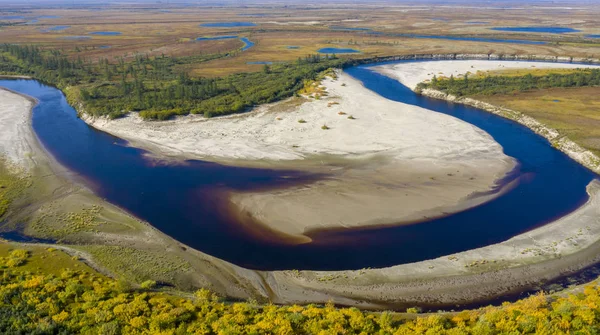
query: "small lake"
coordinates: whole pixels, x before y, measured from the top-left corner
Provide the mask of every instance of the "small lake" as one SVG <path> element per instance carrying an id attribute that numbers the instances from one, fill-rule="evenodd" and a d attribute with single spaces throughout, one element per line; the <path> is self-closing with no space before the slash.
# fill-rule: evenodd
<path id="1" fill-rule="evenodd" d="M 200 27 L 219 28 L 225 28 L 244 27 L 252 27 L 256 26 L 256 24 L 251 22 L 215 22 L 213 23 L 206 23 L 200 24 Z"/>
<path id="2" fill-rule="evenodd" d="M 287 49 L 300 49 L 300 47 L 298 46 L 286 46 Z"/>
<path id="3" fill-rule="evenodd" d="M 54 26 L 46 28 L 40 29 L 40 31 L 45 32 L 51 32 L 62 31 L 67 29 L 71 27 L 67 25 L 57 25 L 59 26 Z"/>
<path id="4" fill-rule="evenodd" d="M 252 62 L 248 62 L 245 64 L 252 65 L 271 65 L 274 63 L 270 61 L 250 61 Z"/>
<path id="5" fill-rule="evenodd" d="M 534 26 L 528 27 L 498 27 L 488 28 L 491 30 L 509 32 L 528 32 L 543 33 L 562 34 L 567 33 L 580 32 L 580 30 L 566 27 L 556 27 Z"/>
<path id="6" fill-rule="evenodd" d="M 322 48 L 318 50 L 319 53 L 326 54 L 343 54 L 360 53 L 360 51 L 354 49 L 348 48 L 340 48 L 328 47 L 326 48 Z"/>
<path id="7" fill-rule="evenodd" d="M 96 32 L 91 32 L 87 34 L 92 35 L 109 36 L 117 36 L 122 35 L 122 33 L 117 31 L 98 31 Z"/>
<path id="8" fill-rule="evenodd" d="M 97 48 L 102 49 L 108 49 L 112 47 L 109 45 L 102 45 Z"/>
<path id="9" fill-rule="evenodd" d="M 585 35 L 585 37 L 590 38 L 600 38 L 600 34 L 597 35 L 593 34 L 591 35 Z"/>

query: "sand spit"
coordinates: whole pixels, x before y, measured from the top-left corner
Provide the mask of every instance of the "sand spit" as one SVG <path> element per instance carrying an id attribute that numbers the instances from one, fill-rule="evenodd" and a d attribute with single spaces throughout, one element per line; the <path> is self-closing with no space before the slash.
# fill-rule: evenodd
<path id="1" fill-rule="evenodd" d="M 160 155 L 211 160 L 233 164 L 277 164 L 282 167 L 307 169 L 328 174 L 328 178 L 318 183 L 282 190 L 231 194 L 231 199 L 241 213 L 255 219 L 276 231 L 297 237 L 301 236 L 318 229 L 359 227 L 413 222 L 474 206 L 490 199 L 490 195 L 477 197 L 494 188 L 496 182 L 514 167 L 514 160 L 503 154 L 502 148 L 488 134 L 469 124 L 452 117 L 413 106 L 388 100 L 364 88 L 360 82 L 343 73 L 336 79 L 323 80 L 328 95 L 319 99 L 295 98 L 284 102 L 261 107 L 247 114 L 210 119 L 199 116 L 188 116 L 165 122 L 145 122 L 135 114 L 116 120 L 84 118 L 92 126 L 130 141 L 131 145 L 145 148 Z"/>
<path id="2" fill-rule="evenodd" d="M 598 68 L 598 66 L 577 64 L 528 62 L 510 61 L 451 60 L 447 61 L 426 62 L 414 63 L 414 67 L 406 64 L 387 65 L 376 67 L 377 71 L 383 74 L 397 79 L 405 85 L 414 90 L 419 83 L 432 78 L 434 74 L 439 76 L 460 75 L 470 72 L 526 68 Z M 471 98 L 458 97 L 431 89 L 424 89 L 421 94 L 430 97 L 472 106 L 515 121 L 529 128 L 552 143 L 552 145 L 566 154 L 573 159 L 594 172 L 600 173 L 600 158 L 590 151 L 583 148 L 556 130 L 543 124 L 535 119 L 522 113 L 506 108 L 497 106 Z"/>
<path id="3" fill-rule="evenodd" d="M 600 260 L 600 181 L 593 181 L 587 188 L 590 198 L 587 203 L 574 212 L 552 223 L 514 237 L 504 242 L 435 259 L 381 269 L 366 269 L 354 271 L 323 272 L 317 271 L 285 271 L 273 273 L 268 282 L 279 297 L 277 303 L 304 303 L 315 302 L 314 297 L 332 296 L 337 303 L 367 307 L 387 307 L 406 308 L 414 305 L 447 306 L 492 298 L 537 287 L 538 283 L 570 273 Z"/>
<path id="4" fill-rule="evenodd" d="M 438 61 L 411 62 L 378 66 L 374 68 L 381 73 L 396 79 L 406 86 L 414 90 L 419 83 L 432 79 L 434 75 L 438 77 L 446 77 L 463 75 L 469 72 L 473 74 L 479 71 L 491 71 L 515 69 L 525 69 L 529 68 L 548 69 L 563 68 L 567 69 L 584 68 L 598 68 L 598 66 L 583 64 L 524 61 L 479 60 L 442 60 Z"/>
<path id="5" fill-rule="evenodd" d="M 33 162 L 31 161 L 32 143 L 35 139 L 31 132 L 30 119 L 30 111 L 34 104 L 34 100 L 25 99 L 21 96 L 6 90 L 0 90 L 0 122 L 0 157 L 5 157 L 11 167 L 18 170 L 23 169 L 29 170 L 33 166 Z"/>

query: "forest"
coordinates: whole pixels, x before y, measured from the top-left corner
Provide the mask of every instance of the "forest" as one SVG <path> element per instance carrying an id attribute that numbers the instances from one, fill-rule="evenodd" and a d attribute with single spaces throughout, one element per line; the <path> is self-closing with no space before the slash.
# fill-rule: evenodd
<path id="1" fill-rule="evenodd" d="M 262 72 L 240 73 L 218 78 L 192 78 L 184 72 L 177 70 L 177 66 L 193 63 L 199 63 L 225 56 L 220 54 L 182 57 L 136 55 L 131 59 L 119 58 L 111 63 L 107 58 L 96 62 L 81 59 L 71 60 L 59 50 L 44 50 L 38 47 L 6 44 L 0 46 L 0 74 L 26 75 L 53 85 L 61 89 L 74 88 L 79 93 L 67 95 L 71 104 L 77 107 L 81 104 L 85 112 L 97 116 L 119 117 L 131 111 L 137 111 L 144 119 L 155 120 L 164 120 L 176 115 L 199 114 L 210 117 L 242 112 L 256 105 L 277 101 L 292 96 L 303 86 L 305 81 L 315 79 L 319 73 L 330 68 L 339 68 L 352 61 L 331 56 L 309 55 L 294 62 L 265 66 Z"/>
<path id="2" fill-rule="evenodd" d="M 0 263 L 3 274 L 0 278 L 0 333 L 5 334 L 278 334 L 513 334 L 598 334 L 600 330 L 600 288 L 597 284 L 589 285 L 579 293 L 557 297 L 548 296 L 541 293 L 514 303 L 505 303 L 501 306 L 459 312 L 426 314 L 401 314 L 390 312 L 368 312 L 353 308 L 336 308 L 333 304 L 298 306 L 260 305 L 254 301 L 240 302 L 229 302 L 205 289 L 201 289 L 185 297 L 175 292 L 165 291 L 154 282 L 147 281 L 136 287 L 123 280 L 115 280 L 82 267 L 83 263 L 51 247 L 39 247 L 34 251 L 8 246 L 2 241 Z M 38 271 L 40 264 L 46 267 L 45 271 Z"/>
<path id="3" fill-rule="evenodd" d="M 581 69 L 571 73 L 562 74 L 560 73 L 552 73 L 540 76 L 536 76 L 529 74 L 522 76 L 497 76 L 471 77 L 467 75 L 459 79 L 452 76 L 449 78 L 437 78 L 435 75 L 430 82 L 422 83 L 417 86 L 417 90 L 421 90 L 429 88 L 441 91 L 456 96 L 483 95 L 508 94 L 536 89 L 542 89 L 558 87 L 562 88 L 596 86 L 600 86 L 600 69 Z"/>

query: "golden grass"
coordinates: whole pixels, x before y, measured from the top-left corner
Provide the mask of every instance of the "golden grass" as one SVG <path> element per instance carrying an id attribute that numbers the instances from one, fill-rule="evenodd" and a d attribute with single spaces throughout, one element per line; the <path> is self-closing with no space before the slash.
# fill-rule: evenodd
<path id="1" fill-rule="evenodd" d="M 583 88 L 571 88 L 565 89 L 557 88 L 519 93 L 512 95 L 476 96 L 477 99 L 508 108 L 524 113 L 555 129 L 580 145 L 600 156 L 600 87 L 587 87 Z"/>
<path id="2" fill-rule="evenodd" d="M 29 256 L 25 264 L 19 267 L 25 271 L 56 275 L 60 275 L 63 271 L 68 269 L 80 271 L 88 274 L 101 275 L 84 263 L 62 251 L 53 247 L 43 246 L 26 245 L 4 241 L 0 241 L 0 257 L 7 257 L 11 251 L 20 249 L 29 251 Z"/>

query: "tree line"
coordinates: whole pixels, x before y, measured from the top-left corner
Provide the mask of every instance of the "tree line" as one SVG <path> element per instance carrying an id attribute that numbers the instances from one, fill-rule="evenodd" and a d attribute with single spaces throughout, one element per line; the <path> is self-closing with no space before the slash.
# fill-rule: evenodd
<path id="1" fill-rule="evenodd" d="M 465 96 L 478 94 L 482 95 L 507 94 L 535 89 L 542 89 L 560 87 L 566 88 L 573 87 L 600 86 L 600 69 L 580 69 L 571 73 L 551 73 L 544 75 L 535 76 L 530 73 L 522 76 L 497 76 L 471 77 L 467 74 L 462 78 L 437 78 L 435 75 L 430 82 L 422 83 L 417 86 L 418 90 L 430 88 L 444 92 L 456 96 Z"/>
<path id="2" fill-rule="evenodd" d="M 219 55 L 206 55 L 183 57 L 137 55 L 132 59 L 118 58 L 113 62 L 103 59 L 93 63 L 89 60 L 71 59 L 58 50 L 45 50 L 35 46 L 5 44 L 0 47 L 0 73 L 28 75 L 63 89 L 69 87 L 79 93 L 67 95 L 71 102 L 81 102 L 86 112 L 98 116 L 119 117 L 130 111 L 138 111 L 143 118 L 153 120 L 165 120 L 175 115 L 200 114 L 210 117 L 242 112 L 253 106 L 276 101 L 291 96 L 302 87 L 305 80 L 314 80 L 319 73 L 327 69 L 342 67 L 352 61 L 340 59 L 334 56 L 309 55 L 292 63 L 278 64 L 270 66 L 259 72 L 235 74 L 218 78 L 192 78 L 177 68 L 182 65 L 199 63 L 219 57 Z"/>

